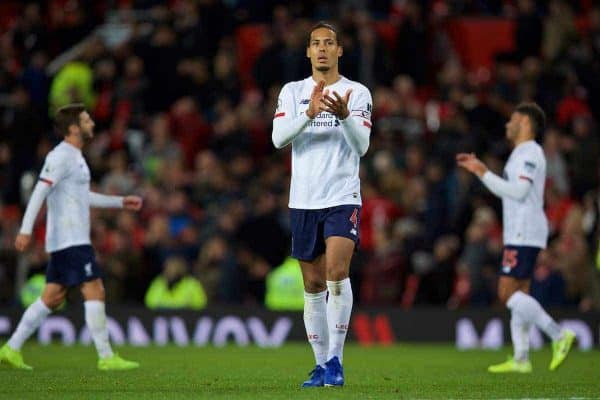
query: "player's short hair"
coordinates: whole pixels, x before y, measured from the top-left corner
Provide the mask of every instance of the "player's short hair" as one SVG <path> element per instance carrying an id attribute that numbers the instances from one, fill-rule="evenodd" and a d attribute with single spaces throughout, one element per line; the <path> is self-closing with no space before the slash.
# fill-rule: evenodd
<path id="1" fill-rule="evenodd" d="M 533 102 L 525 102 L 520 104 L 516 107 L 515 111 L 528 117 L 530 121 L 532 126 L 533 132 L 535 136 L 539 136 L 545 128 L 546 124 L 546 116 L 544 112 L 539 105 Z"/>
<path id="2" fill-rule="evenodd" d="M 321 28 L 325 28 L 330 30 L 335 33 L 336 43 L 337 41 L 338 46 L 341 46 L 341 40 L 340 40 L 337 28 L 332 24 L 324 21 L 319 21 L 317 24 L 313 25 L 308 34 L 307 41 L 307 47 L 311 46 L 310 45 L 311 36 L 314 31 Z"/>
<path id="3" fill-rule="evenodd" d="M 69 136 L 69 127 L 72 125 L 79 125 L 80 121 L 80 114 L 86 110 L 84 105 L 80 103 L 73 103 L 62 107 L 57 110 L 54 123 L 55 131 L 58 135 L 65 136 Z"/>

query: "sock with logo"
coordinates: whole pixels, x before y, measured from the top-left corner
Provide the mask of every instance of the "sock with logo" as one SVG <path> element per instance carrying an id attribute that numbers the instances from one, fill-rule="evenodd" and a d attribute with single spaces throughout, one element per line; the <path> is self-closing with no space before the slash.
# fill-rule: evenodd
<path id="1" fill-rule="evenodd" d="M 52 312 L 39 297 L 36 301 L 29 306 L 23 315 L 15 331 L 10 338 L 7 345 L 14 350 L 19 351 L 24 343 L 38 328 L 46 317 Z"/>
<path id="2" fill-rule="evenodd" d="M 525 293 L 517 290 L 507 301 L 507 307 L 514 313 L 518 314 L 521 319 L 534 324 L 554 341 L 561 339 L 561 331 L 560 327 L 544 310 L 536 299 Z"/>
<path id="3" fill-rule="evenodd" d="M 316 364 L 323 366 L 327 360 L 327 354 L 329 346 L 327 319 L 327 306 L 326 302 L 327 290 L 317 293 L 312 293 L 304 292 L 304 322 L 307 334 L 308 340 L 313 350 L 315 356 Z"/>
<path id="4" fill-rule="evenodd" d="M 328 360 L 337 355 L 341 364 L 343 357 L 343 348 L 349 325 L 353 302 L 353 297 L 350 278 L 339 281 L 327 281 L 327 285 L 329 292 L 329 299 L 327 305 L 327 321 L 329 329 L 329 349 L 327 358 Z"/>

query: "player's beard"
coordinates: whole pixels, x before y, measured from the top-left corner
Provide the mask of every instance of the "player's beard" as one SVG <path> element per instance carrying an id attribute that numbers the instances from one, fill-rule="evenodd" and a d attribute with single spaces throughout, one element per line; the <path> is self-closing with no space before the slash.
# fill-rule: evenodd
<path id="1" fill-rule="evenodd" d="M 331 68 L 328 66 L 317 66 L 315 69 L 320 72 L 328 72 Z"/>
<path id="2" fill-rule="evenodd" d="M 81 130 L 81 135 L 83 142 L 88 142 L 92 140 L 94 136 L 93 131 L 93 129 L 91 129 L 87 131 Z"/>

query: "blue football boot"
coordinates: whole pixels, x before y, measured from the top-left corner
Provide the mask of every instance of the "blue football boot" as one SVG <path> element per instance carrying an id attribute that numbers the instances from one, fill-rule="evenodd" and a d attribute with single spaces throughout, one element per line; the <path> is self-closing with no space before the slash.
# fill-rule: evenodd
<path id="1" fill-rule="evenodd" d="M 326 365 L 324 381 L 324 385 L 329 387 L 336 386 L 344 386 L 344 377 L 343 368 L 337 356 L 334 356 L 333 358 L 326 362 L 325 367 Z"/>
<path id="2" fill-rule="evenodd" d="M 302 388 L 309 387 L 323 387 L 324 383 L 325 369 L 318 364 L 309 374 L 309 379 L 302 383 Z"/>

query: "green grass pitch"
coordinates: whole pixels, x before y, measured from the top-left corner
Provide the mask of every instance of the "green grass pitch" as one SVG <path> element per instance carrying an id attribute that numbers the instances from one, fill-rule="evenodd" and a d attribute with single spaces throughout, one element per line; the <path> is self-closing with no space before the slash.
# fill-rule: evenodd
<path id="1" fill-rule="evenodd" d="M 528 375 L 491 375 L 485 371 L 489 364 L 503 361 L 510 349 L 499 352 L 491 351 L 457 351 L 450 345 L 428 345 L 400 344 L 389 347 L 362 347 L 352 344 L 346 345 L 345 356 L 346 387 L 342 388 L 317 388 L 301 390 L 299 386 L 313 365 L 312 353 L 308 344 L 290 344 L 278 349 L 242 348 L 231 346 L 222 348 L 206 347 L 177 347 L 173 346 L 142 348 L 126 347 L 117 349 L 124 357 L 139 361 L 142 366 L 139 370 L 120 372 L 100 372 L 95 369 L 95 352 L 92 347 L 64 347 L 60 345 L 41 346 L 27 343 L 23 351 L 25 361 L 34 367 L 34 372 L 18 371 L 0 365 L 0 398 L 5 399 L 304 399 L 427 399 L 432 398 L 473 399 L 494 398 L 498 399 L 537 398 L 600 398 L 600 351 L 583 353 L 575 349 L 557 372 L 548 372 L 551 351 L 547 348 L 532 353 L 534 372 Z"/>

